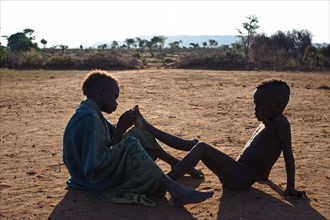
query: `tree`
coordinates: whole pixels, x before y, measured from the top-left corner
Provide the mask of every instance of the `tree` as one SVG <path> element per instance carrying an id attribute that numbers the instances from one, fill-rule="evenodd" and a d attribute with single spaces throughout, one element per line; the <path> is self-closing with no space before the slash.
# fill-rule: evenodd
<path id="1" fill-rule="evenodd" d="M 119 44 L 118 41 L 114 41 L 116 40 L 112 41 L 111 48 L 117 48 Z"/>
<path id="2" fill-rule="evenodd" d="M 100 44 L 102 45 L 98 45 L 98 49 L 102 49 L 102 50 L 106 48 L 107 48 L 107 44 Z"/>
<path id="3" fill-rule="evenodd" d="M 168 44 L 169 45 L 171 49 L 179 48 L 179 44 L 183 42 L 180 40 L 179 41 L 175 41 Z"/>
<path id="4" fill-rule="evenodd" d="M 160 38 L 157 36 L 153 36 L 153 39 L 152 37 L 151 41 L 154 45 L 158 45 L 159 41 L 160 43 Z"/>
<path id="5" fill-rule="evenodd" d="M 190 45 L 195 49 L 200 48 L 199 44 L 197 43 L 189 43 L 189 45 Z"/>
<path id="6" fill-rule="evenodd" d="M 26 36 L 28 33 L 30 40 L 34 40 L 35 38 L 35 37 L 31 35 L 35 32 L 33 31 L 35 30 L 31 29 L 27 28 L 29 29 L 24 29 L 23 31 Z"/>
<path id="7" fill-rule="evenodd" d="M 159 38 L 159 51 L 160 53 L 163 48 L 164 48 L 165 42 L 167 38 L 164 36 L 158 36 Z"/>
<path id="8" fill-rule="evenodd" d="M 156 46 L 160 48 L 160 46 L 161 38 L 159 36 L 155 36 L 151 39 L 152 45 L 152 46 Z"/>
<path id="9" fill-rule="evenodd" d="M 207 42 L 203 42 L 202 44 L 205 49 L 207 46 Z"/>
<path id="10" fill-rule="evenodd" d="M 68 46 L 66 45 L 60 44 L 62 45 L 57 45 L 61 48 L 62 52 L 63 52 L 68 49 Z"/>
<path id="11" fill-rule="evenodd" d="M 146 44 L 146 45 L 149 49 L 149 50 L 151 57 L 154 57 L 154 54 L 152 49 L 154 45 L 154 43 L 151 39 L 151 41 L 147 41 Z"/>
<path id="12" fill-rule="evenodd" d="M 14 51 L 27 51 L 33 48 L 38 49 L 38 48 L 37 44 L 32 42 L 32 39 L 35 37 L 31 37 L 32 32 L 31 29 L 24 29 L 26 30 L 23 32 L 18 32 L 9 36 L 7 40 L 8 40 L 7 47 Z M 30 34 L 30 37 L 26 36 L 26 34 Z M 29 30 L 30 31 L 25 31 L 27 30 Z"/>
<path id="13" fill-rule="evenodd" d="M 39 42 L 42 42 L 40 43 L 44 45 L 44 49 L 45 48 L 47 43 L 47 40 L 43 39 Z"/>
<path id="14" fill-rule="evenodd" d="M 212 39 L 209 40 L 209 45 L 210 47 L 214 47 L 218 45 L 218 42 Z"/>
<path id="15" fill-rule="evenodd" d="M 225 52 L 227 52 L 231 50 L 229 46 L 230 45 L 224 45 L 220 46 L 221 50 Z"/>
<path id="16" fill-rule="evenodd" d="M 151 40 L 151 41 L 153 44 L 153 45 L 158 47 L 159 49 L 159 53 L 160 53 L 165 44 L 165 40 L 168 39 L 164 36 L 154 36 Z"/>
<path id="17" fill-rule="evenodd" d="M 128 49 L 130 49 L 133 44 L 134 46 L 135 40 L 132 38 L 127 38 L 125 41 L 125 42 L 127 45 Z"/>
<path id="18" fill-rule="evenodd" d="M 299 52 L 299 56 L 303 56 L 305 53 L 306 48 L 312 45 L 312 33 L 307 30 L 300 30 L 302 31 L 293 30 L 291 34 L 292 38 L 294 42 L 295 48 L 297 48 Z"/>
<path id="19" fill-rule="evenodd" d="M 278 31 L 270 37 L 270 43 L 269 43 L 271 48 L 274 49 L 284 49 L 288 52 L 294 49 L 294 41 L 290 36 L 289 31 L 288 34 L 287 34 L 279 30 L 280 31 Z"/>
<path id="20" fill-rule="evenodd" d="M 322 48 L 321 49 L 321 53 L 324 55 L 322 56 L 329 57 L 330 59 L 330 44 L 327 45 L 329 46 Z"/>
<path id="21" fill-rule="evenodd" d="M 304 55 L 305 53 L 306 48 L 310 46 L 312 41 L 312 33 L 307 30 L 296 31 L 295 29 L 286 33 L 285 33 L 281 31 L 277 31 L 275 34 L 270 37 L 270 44 L 273 50 L 274 49 L 285 49 L 287 52 L 296 51 L 297 53 L 300 57 Z"/>
<path id="22" fill-rule="evenodd" d="M 140 44 L 144 44 L 142 42 L 143 40 L 141 38 L 137 37 L 136 36 L 135 41 L 139 47 L 139 49 L 140 47 L 141 49 Z"/>
<path id="23" fill-rule="evenodd" d="M 239 29 L 237 29 L 240 35 L 238 36 L 241 40 L 244 47 L 245 56 L 246 60 L 248 60 L 249 50 L 253 40 L 254 35 L 256 34 L 256 30 L 260 27 L 258 24 L 259 22 L 257 17 L 253 15 L 251 16 L 247 16 L 246 18 L 250 21 L 242 23 L 243 24 L 243 28 L 248 32 L 245 34 Z"/>
<path id="24" fill-rule="evenodd" d="M 137 42 L 140 49 L 140 53 L 144 51 L 144 47 L 147 46 L 147 40 L 139 38 L 138 36 L 136 39 L 136 43 Z"/>

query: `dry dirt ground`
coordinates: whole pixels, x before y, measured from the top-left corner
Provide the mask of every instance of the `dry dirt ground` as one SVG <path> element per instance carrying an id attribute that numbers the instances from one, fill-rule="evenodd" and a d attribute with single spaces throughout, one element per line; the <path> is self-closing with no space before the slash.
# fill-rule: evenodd
<path id="1" fill-rule="evenodd" d="M 292 91 L 291 99 L 285 113 L 291 122 L 293 149 L 296 161 L 296 187 L 307 192 L 308 198 L 298 199 L 285 199 L 282 193 L 286 183 L 285 165 L 282 156 L 274 166 L 268 182 L 255 183 L 251 189 L 244 191 L 231 191 L 223 188 L 216 177 L 201 162 L 196 166 L 205 173 L 205 180 L 200 181 L 189 177 L 182 178 L 179 182 L 193 188 L 201 190 L 214 190 L 214 197 L 199 204 L 187 205 L 183 208 L 172 207 L 166 200 L 157 200 L 157 207 L 144 207 L 136 205 L 115 204 L 104 202 L 84 192 L 68 190 L 65 183 L 68 173 L 62 161 L 62 135 L 67 122 L 82 99 L 81 84 L 87 71 L 18 71 L 0 70 L 1 83 L 0 104 L 1 127 L 0 154 L 0 219 L 182 219 L 330 219 L 330 175 L 329 171 L 330 147 L 330 73 L 251 72 L 184 70 L 155 70 L 113 71 L 114 75 L 120 80 L 121 88 L 118 111 L 105 117 L 115 123 L 119 115 L 125 110 L 139 104 L 141 111 L 150 122 L 163 130 L 187 138 L 197 138 L 207 142 L 233 157 L 237 156 L 252 133 L 258 125 L 258 121 L 254 118 L 252 94 L 257 83 L 268 78 L 279 78 L 287 81 Z M 186 154 L 162 145 L 165 149 L 180 158 Z M 161 161 L 156 161 L 165 172 L 169 170 L 169 166 Z"/>

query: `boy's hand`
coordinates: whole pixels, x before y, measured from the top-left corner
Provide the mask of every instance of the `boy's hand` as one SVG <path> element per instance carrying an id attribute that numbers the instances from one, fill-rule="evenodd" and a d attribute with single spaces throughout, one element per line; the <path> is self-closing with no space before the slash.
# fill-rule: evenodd
<path id="1" fill-rule="evenodd" d="M 293 197 L 300 198 L 307 197 L 307 195 L 305 191 L 299 191 L 295 189 L 286 189 L 284 195 L 286 197 Z"/>
<path id="2" fill-rule="evenodd" d="M 129 109 L 121 115 L 117 124 L 117 129 L 120 129 L 123 133 L 130 127 L 134 124 L 135 120 L 135 113 L 133 109 Z"/>

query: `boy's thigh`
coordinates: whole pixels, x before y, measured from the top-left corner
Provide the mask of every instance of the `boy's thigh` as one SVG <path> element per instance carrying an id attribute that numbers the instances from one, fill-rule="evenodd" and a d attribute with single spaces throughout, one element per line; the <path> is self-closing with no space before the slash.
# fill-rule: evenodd
<path id="1" fill-rule="evenodd" d="M 234 160 L 235 161 L 230 161 L 228 165 L 228 169 L 226 170 L 225 174 L 222 179 L 220 178 L 219 178 L 222 183 L 227 187 L 230 189 L 235 190 L 242 190 L 250 188 L 255 181 L 255 176 L 253 170 L 251 170 L 247 167 L 241 164 Z"/>
<path id="2" fill-rule="evenodd" d="M 218 177 L 221 183 L 228 188 L 233 189 L 246 189 L 250 187 L 255 181 L 255 176 L 253 170 L 250 169 L 237 161 L 228 155 L 217 149 L 210 147 L 206 150 L 208 151 L 206 155 L 208 159 L 203 161 Z"/>

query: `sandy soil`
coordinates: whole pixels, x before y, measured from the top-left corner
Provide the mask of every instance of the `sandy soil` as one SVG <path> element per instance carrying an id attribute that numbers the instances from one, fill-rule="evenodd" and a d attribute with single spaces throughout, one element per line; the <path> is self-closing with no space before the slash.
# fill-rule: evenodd
<path id="1" fill-rule="evenodd" d="M 288 82 L 292 90 L 291 100 L 286 110 L 286 114 L 291 122 L 293 147 L 296 163 L 296 187 L 306 191 L 309 198 L 299 199 L 285 199 L 282 194 L 286 181 L 284 162 L 282 156 L 274 166 L 269 182 L 257 183 L 248 191 L 231 191 L 223 188 L 216 177 L 200 162 L 197 167 L 205 173 L 205 180 L 201 181 L 187 177 L 182 178 L 179 182 L 193 188 L 204 190 L 214 189 L 215 193 L 214 197 L 200 204 L 187 205 L 183 208 L 172 207 L 166 200 L 157 200 L 157 206 L 151 208 L 134 205 L 115 204 L 104 202 L 84 192 L 67 190 L 65 182 L 68 177 L 68 173 L 62 161 L 62 134 L 68 120 L 83 97 L 80 87 L 85 75 L 86 71 L 15 71 L 1 70 L 0 105 L 1 122 L 0 159 L 1 168 L 0 179 L 0 219 L 229 219 L 330 219 L 330 213 L 330 144 L 330 89 L 330 73 L 249 72 L 168 70 L 113 71 L 114 75 L 120 80 L 121 88 L 118 111 L 106 117 L 114 123 L 123 111 L 137 104 L 148 120 L 161 129 L 186 138 L 197 138 L 209 143 L 235 158 L 259 123 L 254 117 L 252 95 L 256 84 L 265 78 L 281 78 Z M 186 154 L 161 145 L 178 158 Z M 169 171 L 169 166 L 161 161 L 156 161 L 164 171 Z"/>

